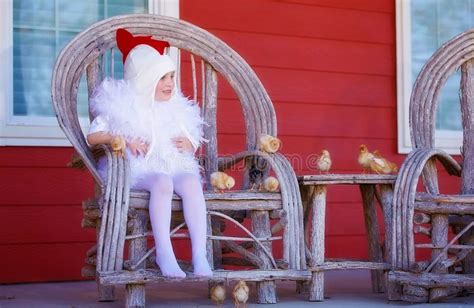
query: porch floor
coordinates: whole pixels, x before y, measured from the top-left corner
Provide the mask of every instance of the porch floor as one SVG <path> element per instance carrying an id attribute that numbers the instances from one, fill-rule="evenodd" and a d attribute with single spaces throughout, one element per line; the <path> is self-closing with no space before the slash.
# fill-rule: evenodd
<path id="1" fill-rule="evenodd" d="M 102 308 L 117 307 L 124 307 L 124 287 L 117 287 L 116 292 L 116 302 L 102 303 L 97 302 L 96 286 L 94 281 L 80 281 L 78 282 L 60 282 L 4 285 L 0 285 L 0 307 L 98 307 Z M 326 299 L 323 303 L 307 302 L 307 294 L 298 294 L 294 292 L 295 282 L 277 282 L 279 300 L 278 304 L 266 306 L 271 307 L 320 307 L 375 307 L 384 305 L 399 306 L 406 306 L 410 304 L 399 302 L 388 302 L 385 294 L 377 294 L 371 293 L 370 278 L 370 272 L 363 270 L 355 270 L 351 271 L 337 271 L 327 272 L 325 276 Z M 201 282 L 197 283 L 182 283 L 178 284 L 164 283 L 147 285 L 147 296 L 146 301 L 147 307 L 216 307 L 212 301 L 207 298 L 207 283 Z M 457 307 L 467 305 L 474 306 L 474 295 L 453 298 L 444 303 L 415 305 L 417 307 Z M 233 307 L 232 291 L 233 283 L 227 286 L 227 298 L 223 307 Z M 247 307 L 266 307 L 256 304 L 254 284 L 251 284 L 251 295 Z"/>

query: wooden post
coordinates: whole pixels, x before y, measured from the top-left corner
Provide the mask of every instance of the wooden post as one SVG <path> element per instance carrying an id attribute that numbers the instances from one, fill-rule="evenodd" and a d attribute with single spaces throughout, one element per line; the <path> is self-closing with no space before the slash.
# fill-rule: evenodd
<path id="1" fill-rule="evenodd" d="M 325 258 L 325 222 L 326 200 L 326 195 L 327 189 L 326 185 L 316 185 L 313 193 L 311 205 L 312 207 L 312 214 L 311 255 L 312 255 L 311 266 L 323 265 Z M 312 272 L 311 285 L 309 299 L 309 301 L 324 301 L 324 271 L 319 271 L 317 272 Z"/>
<path id="2" fill-rule="evenodd" d="M 126 284 L 126 307 L 145 307 L 145 284 Z M 129 245 L 129 260 L 131 264 L 133 264 L 140 260 L 147 250 L 147 241 L 146 237 L 138 237 L 140 238 L 131 239 Z M 130 235 L 142 234 L 146 232 L 146 228 L 148 219 L 148 211 L 137 209 L 128 224 L 132 226 L 132 231 Z M 145 262 L 144 262 L 136 269 L 141 269 L 145 268 Z"/>
<path id="3" fill-rule="evenodd" d="M 444 247 L 448 242 L 448 214 L 433 214 L 431 218 L 431 227 L 432 225 L 431 233 L 432 245 L 439 247 Z M 425 182 L 426 191 L 431 194 L 439 194 L 439 187 L 436 163 L 436 159 L 433 157 L 427 161 L 423 171 L 423 175 Z M 433 288 L 429 290 L 429 296 L 428 300 L 431 302 L 436 302 L 448 298 L 448 292 L 447 288 Z M 443 252 L 442 248 L 432 250 L 431 260 L 435 260 L 441 255 L 440 261 L 447 259 L 447 252 Z M 432 270 L 433 273 L 440 273 L 447 274 L 447 269 L 445 268 L 439 262 Z"/>
<path id="4" fill-rule="evenodd" d="M 107 286 L 101 285 L 98 280 L 97 278 L 96 280 L 99 296 L 99 301 L 102 302 L 109 302 L 114 301 L 114 296 L 115 298 L 114 292 L 115 288 L 113 285 Z M 100 231 L 99 229 L 101 225 L 101 220 L 100 217 L 97 221 L 96 230 L 97 243 L 99 241 L 99 237 Z M 97 255 L 94 256 L 97 257 Z"/>
<path id="5" fill-rule="evenodd" d="M 375 262 L 383 262 L 383 255 L 380 243 L 380 237 L 375 204 L 375 187 L 371 184 L 361 184 L 360 187 L 362 197 L 364 212 L 365 223 L 368 240 L 369 250 L 369 260 Z M 382 270 L 371 270 L 372 286 L 372 291 L 375 293 L 382 293 L 386 291 Z"/>
<path id="6" fill-rule="evenodd" d="M 208 62 L 201 62 L 202 66 L 202 86 L 203 84 L 202 93 L 202 116 L 204 120 L 208 125 L 203 125 L 204 137 L 209 141 L 202 146 L 205 150 L 204 165 L 206 180 L 206 189 L 211 190 L 212 188 L 210 178 L 210 174 L 218 170 L 218 159 L 217 155 L 218 151 L 217 128 L 216 120 L 217 114 L 217 99 L 218 85 L 217 74 L 213 67 Z M 208 259 L 213 269 L 220 268 L 222 264 L 222 247 L 219 241 L 208 240 L 207 244 L 208 254 Z M 219 228 L 219 218 L 212 219 L 208 215 L 208 234 L 212 234 L 212 228 Z M 222 284 L 209 279 L 208 286 L 208 292 L 209 298 L 211 288 L 217 284 Z"/>
<path id="7" fill-rule="evenodd" d="M 217 74 L 213 67 L 209 64 L 205 62 L 205 73 L 203 83 L 205 84 L 203 96 L 203 119 L 209 125 L 204 125 L 203 129 L 204 131 L 204 137 L 209 140 L 203 147 L 205 148 L 205 162 L 204 166 L 206 177 L 207 189 L 212 189 L 210 178 L 210 174 L 218 170 L 218 159 L 217 155 L 218 151 L 217 138 L 217 124 L 216 120 L 217 112 L 217 95 L 218 87 Z"/>
<path id="8" fill-rule="evenodd" d="M 213 228 L 218 228 L 218 223 L 213 225 L 211 215 L 207 213 L 207 233 L 208 237 L 206 245 L 207 255 L 207 259 L 212 269 L 214 270 L 222 265 L 222 252 L 220 243 L 216 240 L 215 242 L 209 238 L 213 233 Z M 219 284 L 223 286 L 223 283 L 209 279 L 208 282 L 208 298 L 211 298 L 211 290 L 215 285 Z M 217 259 L 218 265 L 215 263 L 214 256 L 217 252 Z M 216 250 L 216 243 L 218 243 L 218 250 Z M 219 231 L 217 234 L 221 234 L 219 229 L 215 231 Z M 218 222 L 217 220 L 214 221 Z"/>
<path id="9" fill-rule="evenodd" d="M 208 252 L 212 261 L 211 265 L 213 269 L 218 269 L 222 268 L 222 246 L 219 240 L 208 240 L 208 250 L 210 246 L 212 248 L 212 252 Z M 221 224 L 225 222 L 216 217 L 212 220 L 209 214 L 208 223 L 208 235 L 216 234 L 220 234 Z"/>
<path id="10" fill-rule="evenodd" d="M 270 237 L 271 233 L 269 215 L 268 211 L 263 211 L 256 210 L 251 211 L 252 229 L 254 234 L 257 238 L 266 237 Z M 276 285 L 274 281 L 263 281 L 256 283 L 257 293 L 257 299 L 258 303 L 262 304 L 267 303 L 277 303 L 276 289 Z M 272 268 L 272 264 L 270 260 L 263 250 L 259 245 L 255 244 L 255 253 L 263 262 L 263 268 L 268 269 Z M 270 241 L 268 241 L 263 243 L 266 249 L 271 252 L 272 250 L 272 245 Z"/>
<path id="11" fill-rule="evenodd" d="M 432 216 L 432 228 L 431 232 L 432 238 L 432 245 L 439 247 L 444 247 L 448 242 L 448 215 L 440 215 L 436 214 Z M 434 288 L 430 290 L 429 299 L 430 302 L 437 302 L 442 300 L 447 297 L 448 293 L 446 288 Z M 432 260 L 438 257 L 438 255 L 442 254 L 442 260 L 447 259 L 447 252 L 443 252 L 443 249 L 432 249 Z M 433 273 L 448 273 L 446 268 L 442 266 L 440 262 L 433 268 Z"/>
<path id="12" fill-rule="evenodd" d="M 207 234 L 208 238 L 206 244 L 207 258 L 208 262 L 212 269 L 215 269 L 213 254 L 214 251 L 213 246 L 213 241 L 208 237 L 212 236 L 213 232 L 213 228 L 212 224 L 211 215 L 207 213 Z"/>
<path id="13" fill-rule="evenodd" d="M 304 216 L 303 220 L 304 226 L 304 235 L 306 254 L 306 261 L 309 265 L 311 261 L 311 254 L 309 248 L 311 245 L 311 233 L 310 214 L 312 210 L 311 202 L 315 187 L 312 185 L 300 185 L 300 190 L 302 201 Z M 296 281 L 296 293 L 299 294 L 309 293 L 310 289 L 310 281 Z"/>
<path id="14" fill-rule="evenodd" d="M 393 211 L 392 207 L 393 197 L 393 185 L 381 184 L 379 185 L 381 200 L 380 200 L 383 210 L 385 226 L 385 260 L 389 263 L 392 258 L 392 242 L 393 236 L 392 223 Z M 401 299 L 402 290 L 400 285 L 389 280 L 385 276 L 385 280 L 387 284 L 388 299 L 393 301 Z"/>
<path id="15" fill-rule="evenodd" d="M 461 66 L 461 106 L 463 133 L 463 140 L 462 153 L 463 161 L 461 179 L 461 194 L 474 194 L 474 111 L 474 86 L 473 82 L 474 78 L 474 60 L 471 58 Z M 463 269 L 466 274 L 474 274 L 474 254 L 469 253 L 462 262 Z M 460 240 L 461 245 L 471 243 L 474 239 L 474 231 L 472 228 L 462 236 Z"/>
<path id="16" fill-rule="evenodd" d="M 415 286 L 408 284 L 404 285 L 403 286 L 403 293 L 401 297 L 401 300 L 414 303 L 424 303 L 428 297 L 428 293 L 429 293 L 427 289 L 419 286 Z"/>

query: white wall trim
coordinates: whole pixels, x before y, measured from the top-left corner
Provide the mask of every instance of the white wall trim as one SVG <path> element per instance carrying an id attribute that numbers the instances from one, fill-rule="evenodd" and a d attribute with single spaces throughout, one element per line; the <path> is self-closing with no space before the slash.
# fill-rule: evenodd
<path id="1" fill-rule="evenodd" d="M 179 0 L 148 0 L 149 13 L 179 18 Z"/>
<path id="2" fill-rule="evenodd" d="M 409 125 L 409 105 L 413 81 L 411 75 L 411 31 L 410 0 L 396 0 L 396 17 L 397 61 L 397 110 L 398 152 L 403 154 L 408 153 L 412 150 Z M 460 154 L 459 146 L 462 142 L 462 132 L 446 131 L 437 131 L 435 133 L 435 143 L 437 147 L 442 149 L 451 154 Z"/>
<path id="3" fill-rule="evenodd" d="M 411 59 L 410 55 L 411 45 L 411 32 L 410 9 L 409 2 L 404 0 L 397 0 L 396 5 L 396 23 L 397 67 L 397 116 L 398 138 L 398 149 L 399 153 L 408 153 L 412 150 L 409 127 L 409 105 L 411 89 L 411 76 L 409 68 L 411 67 Z"/>
<path id="4" fill-rule="evenodd" d="M 13 116 L 12 104 L 13 96 L 13 0 L 0 0 L 0 10 L 1 14 L 0 23 L 0 146 L 72 146 L 59 127 L 55 117 L 51 117 Z M 179 0 L 148 0 L 149 13 L 164 15 L 179 18 Z M 88 120 L 84 119 L 81 123 L 86 130 L 88 126 Z"/>

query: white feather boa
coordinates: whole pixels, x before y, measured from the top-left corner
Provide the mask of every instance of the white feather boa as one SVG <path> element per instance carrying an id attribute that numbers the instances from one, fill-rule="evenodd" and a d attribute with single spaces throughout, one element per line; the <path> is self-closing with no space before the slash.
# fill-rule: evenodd
<path id="1" fill-rule="evenodd" d="M 95 91 L 90 102 L 91 111 L 95 117 L 100 116 L 105 119 L 109 127 L 109 133 L 122 136 L 130 140 L 135 138 L 150 142 L 152 137 L 150 133 L 151 121 L 150 112 L 146 112 L 146 108 L 150 110 L 150 106 L 141 105 L 137 100 L 137 97 L 131 89 L 126 81 L 107 78 L 101 84 Z"/>
<path id="2" fill-rule="evenodd" d="M 131 167 L 132 186 L 142 176 L 150 172 L 160 172 L 173 175 L 183 172 L 199 174 L 200 170 L 198 163 L 192 154 L 179 152 L 172 143 L 171 138 L 182 136 L 188 138 L 196 150 L 202 142 L 207 142 L 203 137 L 203 124 L 205 124 L 200 115 L 200 108 L 195 102 L 188 100 L 178 90 L 168 102 L 156 102 L 152 105 L 148 105 L 141 101 L 125 80 L 105 79 L 95 92 L 90 102 L 93 115 L 105 119 L 108 125 L 108 133 L 123 136 L 129 140 L 139 139 L 150 144 L 146 157 L 135 157 L 128 153 Z M 99 169 L 104 169 L 104 164 L 99 164 Z"/>

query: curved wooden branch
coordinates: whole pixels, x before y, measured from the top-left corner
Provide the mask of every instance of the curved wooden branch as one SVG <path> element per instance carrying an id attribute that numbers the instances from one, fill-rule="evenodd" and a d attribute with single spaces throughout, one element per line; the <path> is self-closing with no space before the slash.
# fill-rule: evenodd
<path id="1" fill-rule="evenodd" d="M 259 268 L 263 268 L 264 267 L 264 263 L 262 259 L 258 257 L 252 252 L 248 250 L 247 249 L 244 245 L 240 245 L 232 241 L 228 241 L 224 240 L 225 241 L 221 241 L 226 249 L 239 254 L 246 260 L 255 266 Z M 246 242 L 245 244 L 249 243 L 252 244 L 250 242 Z"/>
<path id="2" fill-rule="evenodd" d="M 306 269 L 304 236 L 303 231 L 303 210 L 300 192 L 296 176 L 292 167 L 286 158 L 281 153 L 267 153 L 262 151 L 254 150 L 252 151 L 244 151 L 236 154 L 230 157 L 221 158 L 219 164 L 219 168 L 228 167 L 248 157 L 260 157 L 266 160 L 275 172 L 280 184 L 283 207 L 288 213 L 288 223 L 284 233 L 284 258 L 289 261 L 290 266 L 299 269 Z"/>
<path id="3" fill-rule="evenodd" d="M 156 250 L 156 246 L 154 246 L 145 253 L 147 254 L 145 254 L 134 264 L 130 266 L 130 270 L 134 270 L 138 268 L 142 262 L 143 262 Z M 170 232 L 170 236 L 174 235 L 180 229 L 185 225 L 185 221 L 177 226 Z"/>
<path id="4" fill-rule="evenodd" d="M 230 221 L 233 223 L 246 233 L 256 242 L 269 258 L 271 261 L 275 269 L 277 269 L 277 266 L 275 261 L 272 255 L 261 242 L 258 238 L 257 238 L 245 227 L 237 221 L 231 217 L 222 213 L 217 212 L 213 211 L 208 211 L 209 214 L 212 215 L 220 217 Z"/>
<path id="5" fill-rule="evenodd" d="M 104 150 L 107 158 L 107 176 L 105 188 L 103 186 L 101 190 L 106 190 L 103 193 L 99 205 L 100 209 L 102 212 L 101 217 L 102 215 L 100 231 L 98 239 L 97 264 L 97 271 L 106 270 L 107 269 L 103 261 L 103 256 L 105 253 L 104 251 L 105 231 L 107 224 L 107 219 L 109 210 L 110 196 L 112 185 L 112 159 L 113 155 L 112 150 L 108 147 L 104 146 Z"/>
<path id="6" fill-rule="evenodd" d="M 447 245 L 443 248 L 443 252 L 447 252 L 450 247 L 465 233 L 473 226 L 474 226 L 474 222 L 472 222 L 467 226 L 452 239 L 448 245 Z M 430 272 L 443 255 L 444 254 L 439 254 L 431 263 L 427 268 L 426 267 L 425 273 Z"/>
<path id="7" fill-rule="evenodd" d="M 449 76 L 460 66 L 465 62 L 474 57 L 474 30 L 471 29 L 455 37 L 441 46 L 430 58 L 423 67 L 414 84 L 410 102 L 410 117 L 411 135 L 414 146 L 418 148 L 422 147 L 433 148 L 434 146 L 435 116 L 437 108 L 440 91 Z"/>
<path id="8" fill-rule="evenodd" d="M 408 156 L 402 166 L 398 175 L 394 190 L 394 213 L 392 219 L 392 228 L 393 232 L 392 245 L 392 267 L 409 270 L 410 264 L 414 262 L 413 216 L 417 184 L 420 177 L 428 161 L 433 158 L 439 159 L 451 174 L 460 175 L 461 169 L 459 165 L 453 158 L 443 151 L 438 149 L 414 149 Z"/>
<path id="9" fill-rule="evenodd" d="M 130 186 L 129 188 L 129 167 L 127 158 L 114 153 L 109 146 L 102 145 L 107 158 L 107 173 L 106 186 L 101 188 L 104 192 L 101 201 L 101 225 L 98 244 L 98 271 L 121 270 L 123 265 L 123 256 L 126 227 L 128 215 Z"/>

